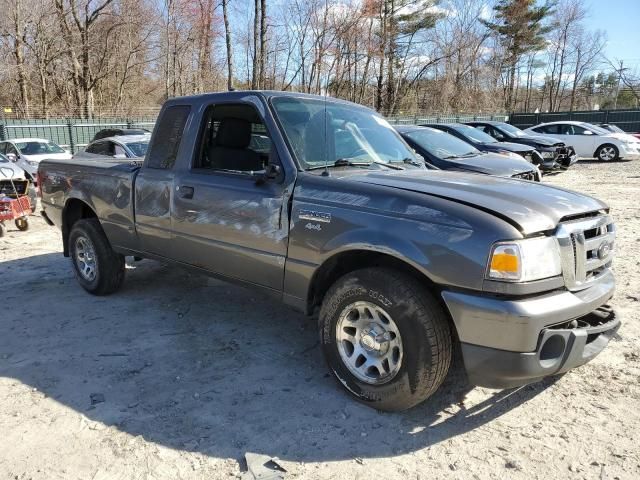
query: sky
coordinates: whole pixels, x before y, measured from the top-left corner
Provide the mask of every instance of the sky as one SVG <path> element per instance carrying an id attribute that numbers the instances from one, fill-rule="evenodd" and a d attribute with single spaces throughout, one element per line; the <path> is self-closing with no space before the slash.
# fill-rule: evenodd
<path id="1" fill-rule="evenodd" d="M 624 66 L 640 72 L 640 0 L 582 0 L 589 7 L 590 13 L 587 24 L 590 29 L 600 29 L 606 32 L 608 40 L 605 55 L 611 59 L 624 60 Z"/>

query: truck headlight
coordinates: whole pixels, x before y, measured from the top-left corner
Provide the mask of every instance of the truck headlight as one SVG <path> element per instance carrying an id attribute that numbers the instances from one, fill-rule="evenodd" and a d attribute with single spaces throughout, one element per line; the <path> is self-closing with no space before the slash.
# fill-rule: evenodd
<path id="1" fill-rule="evenodd" d="M 488 279 L 512 282 L 527 282 L 556 276 L 562 273 L 558 243 L 554 237 L 538 237 L 534 238 L 497 243 L 493 247 L 489 259 L 486 275 Z"/>

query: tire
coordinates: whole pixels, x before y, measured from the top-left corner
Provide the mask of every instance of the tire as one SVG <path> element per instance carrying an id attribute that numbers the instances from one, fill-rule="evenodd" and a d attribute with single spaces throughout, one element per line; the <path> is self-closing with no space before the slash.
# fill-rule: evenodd
<path id="1" fill-rule="evenodd" d="M 31 206 L 31 213 L 35 215 L 37 208 L 37 193 L 32 184 L 29 188 L 29 190 L 28 195 L 30 200 Z"/>
<path id="2" fill-rule="evenodd" d="M 4 223 L 0 222 L 0 238 L 3 237 L 4 237 L 6 229 Z"/>
<path id="3" fill-rule="evenodd" d="M 445 379 L 451 362 L 452 352 L 452 335 L 448 319 L 443 308 L 425 287 L 413 278 L 398 271 L 382 268 L 368 268 L 352 272 L 340 278 L 328 291 L 322 304 L 319 317 L 320 340 L 328 366 L 341 385 L 359 401 L 381 411 L 402 411 L 421 403 L 434 393 Z M 365 367 L 376 360 L 380 363 L 375 367 Z M 372 333 L 371 325 L 380 330 Z M 387 322 L 378 322 L 386 316 Z M 386 356 L 379 355 L 386 351 Z"/>
<path id="4" fill-rule="evenodd" d="M 88 292 L 95 295 L 108 295 L 118 290 L 123 283 L 125 272 L 125 257 L 113 251 L 97 219 L 96 218 L 78 220 L 73 226 L 68 239 L 70 256 L 76 278 L 82 287 Z"/>
<path id="5" fill-rule="evenodd" d="M 606 144 L 599 146 L 596 152 L 596 158 L 601 161 L 607 162 L 608 161 L 614 161 L 619 159 L 619 152 L 618 148 L 614 145 L 610 144 Z"/>
<path id="6" fill-rule="evenodd" d="M 27 231 L 29 227 L 29 225 L 28 221 L 26 217 L 20 217 L 22 218 L 17 218 L 14 222 L 19 231 Z"/>

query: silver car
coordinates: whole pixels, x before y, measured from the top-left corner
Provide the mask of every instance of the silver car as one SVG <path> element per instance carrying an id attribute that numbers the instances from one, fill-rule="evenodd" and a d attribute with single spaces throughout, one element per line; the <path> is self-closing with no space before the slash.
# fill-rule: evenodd
<path id="1" fill-rule="evenodd" d="M 150 134 L 143 134 L 141 135 L 127 135 L 108 137 L 91 142 L 82 152 L 78 152 L 73 158 L 109 157 L 126 159 L 131 158 L 140 158 L 145 156 L 150 138 Z"/>
<path id="2" fill-rule="evenodd" d="M 28 179 L 35 183 L 39 162 L 45 159 L 53 159 L 68 160 L 72 158 L 71 154 L 55 143 L 46 139 L 38 138 L 18 138 L 0 142 L 0 154 L 4 154 L 9 160 L 13 162 L 28 174 Z"/>

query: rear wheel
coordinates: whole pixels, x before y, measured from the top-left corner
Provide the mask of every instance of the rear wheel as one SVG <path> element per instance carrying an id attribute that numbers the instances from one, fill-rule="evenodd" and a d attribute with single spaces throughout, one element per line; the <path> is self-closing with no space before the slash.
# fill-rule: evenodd
<path id="1" fill-rule="evenodd" d="M 125 269 L 125 261 L 123 256 L 113 251 L 97 219 L 80 219 L 74 224 L 69 236 L 69 251 L 76 278 L 82 287 L 90 293 L 97 295 L 105 295 L 115 292 L 121 285 L 124 279 Z"/>
<path id="2" fill-rule="evenodd" d="M 3 237 L 5 234 L 6 228 L 3 222 L 0 222 L 0 237 Z"/>
<path id="3" fill-rule="evenodd" d="M 347 274 L 336 282 L 327 293 L 322 306 L 319 319 L 322 347 L 331 371 L 346 390 L 360 401 L 376 409 L 390 411 L 405 410 L 425 400 L 436 391 L 446 376 L 451 361 L 452 338 L 449 324 L 443 308 L 420 282 L 409 276 L 393 270 L 380 268 L 367 268 Z"/>
<path id="4" fill-rule="evenodd" d="M 599 147 L 596 153 L 597 158 L 602 161 L 612 161 L 617 160 L 619 156 L 619 152 L 616 146 L 610 144 L 606 144 Z"/>

